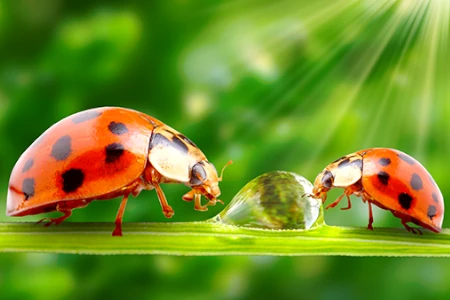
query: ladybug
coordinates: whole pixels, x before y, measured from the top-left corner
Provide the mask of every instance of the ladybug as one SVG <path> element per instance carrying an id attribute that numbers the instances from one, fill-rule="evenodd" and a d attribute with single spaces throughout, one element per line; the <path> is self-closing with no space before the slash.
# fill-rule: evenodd
<path id="1" fill-rule="evenodd" d="M 398 150 L 385 148 L 370 148 L 347 155 L 331 163 L 316 177 L 312 194 L 316 198 L 321 198 L 324 203 L 327 198 L 327 192 L 334 187 L 344 188 L 344 193 L 326 208 L 335 207 L 346 195 L 348 202 L 348 206 L 340 209 L 345 210 L 352 208 L 349 196 L 353 194 L 362 198 L 363 202 L 368 202 L 369 220 L 368 229 L 372 230 L 373 217 L 371 203 L 383 209 L 391 211 L 395 217 L 400 218 L 403 225 L 407 230 L 415 234 L 422 234 L 418 228 L 411 227 L 406 223 L 410 222 L 438 233 L 441 232 L 444 212 L 444 200 L 439 188 L 430 174 L 419 162 L 410 156 Z"/>
<path id="2" fill-rule="evenodd" d="M 43 133 L 21 156 L 13 168 L 9 183 L 6 216 L 23 216 L 55 211 L 63 213 L 61 217 L 41 219 L 48 222 L 46 226 L 53 224 L 57 225 L 72 215 L 72 209 L 86 207 L 92 200 L 105 200 L 123 196 L 116 218 L 113 236 L 122 236 L 122 220 L 129 194 L 135 197 L 143 190 L 156 190 L 163 213 L 169 219 L 175 214 L 168 202 L 159 184 L 166 183 L 183 183 L 192 189 L 181 198 L 186 201 L 194 201 L 194 209 L 205 212 L 209 206 L 221 201 L 216 198 L 221 194 L 218 184 L 222 179 L 222 173 L 219 178 L 214 166 L 194 143 L 182 134 L 155 118 L 134 110 L 116 107 L 103 107 L 83 111 L 69 116 L 55 124 Z M 201 205 L 201 194 L 210 201 L 205 205 Z"/>

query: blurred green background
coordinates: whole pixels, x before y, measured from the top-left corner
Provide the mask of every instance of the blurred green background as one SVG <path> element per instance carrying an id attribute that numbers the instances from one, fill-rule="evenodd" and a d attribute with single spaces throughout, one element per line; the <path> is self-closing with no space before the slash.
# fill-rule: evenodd
<path id="1" fill-rule="evenodd" d="M 0 133 L 2 148 L 0 152 L 0 204 L 5 205 L 9 174 L 20 154 L 50 125 L 72 113 L 97 106 L 124 106 L 150 114 L 182 132 L 195 142 L 219 170 L 230 158 L 235 162 L 225 171 L 221 197 L 226 203 L 251 179 L 267 171 L 282 170 L 297 172 L 311 181 L 330 162 L 346 154 L 368 147 L 393 147 L 408 153 L 422 162 L 434 177 L 446 198 L 450 192 L 450 186 L 446 182 L 450 145 L 450 108 L 449 27 L 450 1 L 381 0 L 291 1 L 247 0 L 221 1 L 198 0 L 122 1 L 0 0 Z M 450 260 L 418 258 L 275 257 L 77 256 L 30 254 L 0 254 L 0 299 L 73 299 L 77 298 L 210 299 L 282 298 L 291 299 L 378 299 L 382 298 L 443 299 L 450 297 Z M 167 185 L 162 187 L 175 211 L 172 221 L 204 220 L 217 214 L 223 206 L 211 207 L 208 212 L 194 212 L 192 204 L 180 200 L 188 188 L 180 185 Z M 151 190 L 128 202 L 124 222 L 164 221 L 155 192 Z M 92 202 L 87 208 L 76 210 L 69 221 L 113 222 L 121 199 Z M 325 215 L 328 225 L 368 226 L 367 207 L 355 197 L 351 211 L 329 210 Z M 375 227 L 401 227 L 400 221 L 389 212 L 374 208 Z M 9 218 L 0 213 L 0 222 L 35 221 L 43 216 Z M 330 200 L 342 191 L 332 191 Z"/>

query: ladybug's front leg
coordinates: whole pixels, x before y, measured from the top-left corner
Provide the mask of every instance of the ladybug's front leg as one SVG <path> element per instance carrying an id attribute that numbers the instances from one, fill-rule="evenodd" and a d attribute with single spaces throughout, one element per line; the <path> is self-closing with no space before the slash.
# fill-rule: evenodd
<path id="1" fill-rule="evenodd" d="M 201 202 L 201 194 L 197 193 L 196 192 L 193 188 L 192 190 L 183 195 L 182 199 L 185 201 L 186 201 L 190 202 L 194 200 L 194 209 L 198 211 L 206 211 L 208 210 L 207 207 L 202 205 Z"/>
<path id="2" fill-rule="evenodd" d="M 194 205 L 194 209 L 198 211 L 207 211 L 208 209 L 206 204 L 205 206 L 201 204 L 201 194 L 195 194 Z"/>
<path id="3" fill-rule="evenodd" d="M 186 193 L 186 194 L 182 196 L 182 199 L 185 201 L 190 202 L 194 200 L 195 196 L 196 195 L 194 190 L 190 190 L 190 191 Z"/>
<path id="4" fill-rule="evenodd" d="M 333 208 L 340 202 L 345 195 L 345 193 L 344 193 L 333 202 L 326 207 L 326 209 Z"/>
<path id="5" fill-rule="evenodd" d="M 215 206 L 217 202 L 223 205 L 224 205 L 224 202 L 223 201 L 219 199 L 213 198 L 214 199 L 210 199 L 208 203 L 207 202 L 206 206 Z"/>
<path id="6" fill-rule="evenodd" d="M 347 197 L 348 203 L 347 207 L 343 208 L 340 209 L 343 210 L 347 210 L 351 209 L 352 205 L 351 204 L 350 195 L 354 194 L 358 196 L 359 196 L 361 191 L 363 190 L 361 185 L 360 183 L 356 183 L 354 184 L 349 186 L 345 188 L 343 195 L 342 195 L 333 202 L 326 207 L 326 209 L 335 207 L 342 199 L 345 195 Z"/>
<path id="7" fill-rule="evenodd" d="M 185 202 L 186 201 L 190 202 L 194 200 L 194 209 L 198 211 L 206 211 L 208 210 L 207 206 L 213 206 L 218 202 L 224 205 L 223 201 L 215 198 L 210 199 L 209 202 L 204 205 L 201 204 L 201 197 L 202 193 L 193 189 L 185 194 L 182 198 Z"/>
<path id="8" fill-rule="evenodd" d="M 351 209 L 352 205 L 351 204 L 350 195 L 354 193 L 355 191 L 355 189 L 351 187 L 348 187 L 340 197 L 339 197 L 333 202 L 326 207 L 326 209 L 333 208 L 341 201 L 344 196 L 346 196 L 348 201 L 348 203 L 347 207 L 341 208 L 341 210 L 347 210 Z"/>

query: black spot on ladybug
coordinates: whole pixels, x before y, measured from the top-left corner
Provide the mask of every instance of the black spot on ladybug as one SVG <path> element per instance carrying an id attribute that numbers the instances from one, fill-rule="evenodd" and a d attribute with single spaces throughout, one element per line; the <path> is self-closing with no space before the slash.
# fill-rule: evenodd
<path id="1" fill-rule="evenodd" d="M 96 110 L 91 110 L 83 112 L 82 112 L 71 118 L 71 121 L 75 124 L 77 124 L 94 119 L 101 115 L 101 112 Z"/>
<path id="2" fill-rule="evenodd" d="M 175 147 L 179 149 L 183 152 L 188 152 L 188 148 L 184 142 L 180 139 L 180 136 L 172 136 L 170 140 L 163 135 L 159 133 L 152 135 L 149 146 L 149 150 L 157 146 L 168 147 Z"/>
<path id="3" fill-rule="evenodd" d="M 411 187 L 415 190 L 417 191 L 422 189 L 423 187 L 422 179 L 421 178 L 418 174 L 414 173 L 411 178 L 410 183 Z"/>
<path id="4" fill-rule="evenodd" d="M 22 187 L 22 192 L 23 192 L 25 196 L 25 200 L 27 200 L 31 197 L 34 196 L 35 190 L 35 180 L 32 178 L 26 178 L 23 180 Z"/>
<path id="5" fill-rule="evenodd" d="M 350 158 L 345 158 L 345 159 L 339 162 L 338 167 L 340 168 L 344 167 L 348 165 L 350 161 Z"/>
<path id="6" fill-rule="evenodd" d="M 399 193 L 398 200 L 399 202 L 403 209 L 409 209 L 411 207 L 411 203 L 413 199 L 409 194 L 405 193 L 401 193 L 400 195 Z"/>
<path id="7" fill-rule="evenodd" d="M 390 178 L 389 174 L 383 171 L 382 171 L 378 173 L 377 176 L 379 180 L 383 185 L 387 186 L 389 182 L 389 178 Z"/>
<path id="8" fill-rule="evenodd" d="M 192 141 L 182 134 L 180 134 L 177 136 L 188 144 L 192 146 L 197 148 L 196 144 L 192 142 Z"/>
<path id="9" fill-rule="evenodd" d="M 438 203 L 438 198 L 437 194 L 433 192 L 432 195 L 433 201 L 436 203 Z"/>
<path id="10" fill-rule="evenodd" d="M 158 133 L 157 134 L 153 134 L 150 140 L 149 146 L 149 150 L 159 145 L 161 145 L 164 147 L 166 147 L 170 145 L 172 143 L 166 137 Z"/>
<path id="11" fill-rule="evenodd" d="M 175 135 L 172 136 L 172 141 L 178 148 L 182 150 L 182 151 L 187 153 L 188 152 L 188 148 L 186 144 L 179 138 Z"/>
<path id="12" fill-rule="evenodd" d="M 437 212 L 436 206 L 432 205 L 429 205 L 428 208 L 427 215 L 430 219 L 430 220 L 434 217 L 436 216 L 436 212 Z"/>
<path id="13" fill-rule="evenodd" d="M 63 191 L 67 193 L 73 192 L 77 190 L 83 183 L 84 179 L 84 174 L 82 170 L 78 169 L 72 168 L 63 173 L 62 175 Z"/>
<path id="14" fill-rule="evenodd" d="M 119 143 L 114 143 L 110 144 L 105 147 L 106 157 L 105 162 L 108 163 L 112 163 L 119 159 L 123 154 L 125 149 L 123 145 Z"/>
<path id="15" fill-rule="evenodd" d="M 31 159 L 28 159 L 24 165 L 23 170 L 22 168 L 22 173 L 24 173 L 31 169 L 32 165 L 33 167 L 34 161 L 34 160 L 30 158 Z"/>
<path id="16" fill-rule="evenodd" d="M 380 160 L 378 161 L 380 165 L 384 166 L 388 166 L 391 162 L 392 161 L 388 158 L 380 158 L 382 159 L 378 159 Z"/>
<path id="17" fill-rule="evenodd" d="M 415 164 L 415 160 L 413 158 L 406 154 L 402 153 L 399 153 L 397 154 L 400 159 L 407 163 L 411 165 L 414 165 Z"/>
<path id="18" fill-rule="evenodd" d="M 360 169 L 362 170 L 362 160 L 360 159 L 352 160 L 349 158 L 345 158 L 345 159 L 341 161 L 338 165 L 338 168 L 341 168 L 346 167 L 351 165 L 355 165 L 356 166 Z"/>
<path id="19" fill-rule="evenodd" d="M 339 161 L 340 161 L 344 160 L 348 157 L 344 156 L 342 157 L 341 157 L 332 162 L 333 163 L 335 163 Z"/>
<path id="20" fill-rule="evenodd" d="M 111 122 L 108 126 L 109 131 L 116 135 L 120 135 L 125 134 L 129 131 L 125 124 L 118 122 L 119 123 L 113 122 Z"/>
<path id="21" fill-rule="evenodd" d="M 67 159 L 71 152 L 72 151 L 71 146 L 71 138 L 68 134 L 64 136 L 60 137 L 55 143 L 52 148 L 51 156 L 53 156 L 56 160 L 61 161 Z"/>

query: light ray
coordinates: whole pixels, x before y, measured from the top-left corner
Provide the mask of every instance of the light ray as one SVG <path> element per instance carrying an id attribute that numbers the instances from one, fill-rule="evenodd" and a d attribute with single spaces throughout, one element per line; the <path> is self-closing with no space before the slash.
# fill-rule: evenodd
<path id="1" fill-rule="evenodd" d="M 420 1 L 410 3 L 413 7 L 407 17 L 408 18 L 405 22 L 404 31 L 403 35 L 407 35 L 407 38 L 402 48 L 399 59 L 396 63 L 391 76 L 388 79 L 388 85 L 377 111 L 374 117 L 371 125 L 368 129 L 362 148 L 374 147 L 374 140 L 377 133 L 380 129 L 380 124 L 383 117 L 385 118 L 385 121 L 392 121 L 392 116 L 390 120 L 386 120 L 388 104 L 393 105 L 397 105 L 393 101 L 393 90 L 395 85 L 397 84 L 395 78 L 400 75 L 400 70 L 404 61 L 405 54 L 411 47 L 413 37 L 419 29 L 421 24 L 421 20 L 426 11 L 427 2 L 421 1 Z M 384 137 L 384 141 L 390 140 L 391 141 L 396 140 L 396 138 L 387 138 L 393 136 L 397 132 L 396 127 L 391 125 L 392 130 Z"/>
<path id="2" fill-rule="evenodd" d="M 442 43 L 441 44 L 442 48 L 440 52 L 442 61 L 441 67 L 441 71 L 443 76 L 440 78 L 446 78 L 448 75 L 448 66 L 450 63 L 450 58 L 448 54 L 450 50 L 449 45 L 449 38 L 448 40 L 450 25 L 450 1 L 444 1 L 442 5 L 442 12 L 443 16 L 442 19 L 443 23 L 442 26 L 441 39 Z M 441 100 L 441 104 L 444 110 L 442 114 L 443 116 L 447 116 L 450 112 L 450 101 L 447 100 L 450 99 L 450 83 L 449 85 L 447 79 L 441 79 L 439 84 L 441 93 L 439 95 Z M 441 134 L 444 138 L 441 139 L 441 142 L 449 154 L 450 150 L 450 128 L 448 125 L 444 127 Z M 441 118 L 441 122 L 445 122 L 445 118 Z"/>
<path id="3" fill-rule="evenodd" d="M 291 47 L 300 29 L 306 33 L 305 44 L 312 37 L 319 36 L 322 29 L 338 23 L 339 29 L 332 28 L 337 34 L 321 44 L 317 53 L 308 56 L 318 60 L 299 64 L 299 67 L 280 73 L 284 76 L 271 92 L 261 96 L 252 107 L 254 124 L 244 118 L 235 122 L 232 132 L 241 138 L 259 132 L 273 120 L 286 105 L 298 104 L 284 118 L 299 118 L 304 126 L 296 135 L 315 144 L 308 150 L 309 158 L 301 172 L 308 172 L 336 135 L 336 131 L 345 126 L 348 116 L 354 115 L 353 106 L 364 109 L 364 105 L 356 99 L 366 99 L 366 93 L 370 93 L 374 82 L 383 90 L 377 106 L 370 103 L 371 107 L 377 107 L 369 119 L 360 122 L 368 128 L 360 146 L 371 147 L 375 142 L 388 141 L 391 145 L 406 139 L 404 132 L 409 132 L 413 118 L 408 112 L 413 108 L 417 109 L 416 121 L 417 133 L 416 153 L 423 153 L 429 136 L 433 99 L 440 53 L 445 53 L 448 41 L 450 1 L 408 1 L 376 0 L 364 2 L 366 6 L 357 14 L 356 3 L 361 5 L 361 1 L 342 1 L 338 0 L 324 6 L 322 1 L 318 6 L 304 1 L 300 7 L 296 1 L 284 1 L 261 7 L 248 13 L 248 21 L 252 24 L 240 33 L 247 38 L 248 43 L 238 44 L 245 40 L 230 40 L 227 50 L 236 54 L 227 65 L 238 82 L 253 72 L 265 73 L 265 68 L 251 70 L 245 67 L 251 64 L 249 60 L 254 59 L 256 63 L 269 64 L 265 67 L 271 68 L 273 63 L 271 59 Z M 381 59 L 385 59 L 386 48 L 392 41 L 394 36 L 402 38 L 402 43 L 396 46 L 395 59 L 381 79 L 368 82 L 368 78 Z M 210 36 L 222 36 L 219 40 L 235 36 L 230 32 L 223 31 L 231 22 L 238 31 L 242 13 L 222 18 L 204 33 Z M 366 49 L 361 50 L 356 43 L 364 33 L 364 29 L 376 23 L 380 25 Z M 286 18 L 291 18 L 300 22 L 302 28 L 293 26 L 277 33 L 277 21 Z M 409 86 L 396 86 L 393 78 L 408 70 Z M 243 55 L 245 46 L 255 46 L 251 56 Z M 254 88 L 245 97 L 256 96 L 264 88 Z M 335 80 L 344 67 L 348 69 L 343 80 Z M 359 59 L 349 64 L 348 58 L 355 51 L 361 51 L 354 56 Z M 218 15 L 224 8 L 228 15 L 233 6 L 225 6 L 217 10 Z M 305 107 L 314 113 L 310 117 L 302 113 Z M 411 56 L 422 58 L 422 63 L 416 65 Z M 327 98 L 322 90 L 332 88 L 332 92 Z M 399 120 L 395 112 L 403 113 L 406 120 Z M 385 134 L 379 135 L 379 128 L 384 128 Z M 340 54 L 347 62 L 337 59 Z M 300 151 L 293 146 L 290 152 Z M 411 52 L 413 46 L 420 51 Z M 326 101 L 314 101 L 325 97 Z M 301 94 L 303 99 L 294 99 Z M 324 75 L 319 79 L 320 71 Z"/>
<path id="4" fill-rule="evenodd" d="M 269 120 L 306 85 L 307 85 L 316 74 L 325 68 L 347 44 L 349 42 L 348 37 L 351 33 L 355 31 L 354 27 L 362 27 L 372 20 L 373 15 L 380 14 L 389 9 L 393 2 L 389 1 L 383 2 L 380 1 L 371 3 L 365 11 L 355 20 L 347 25 L 339 34 L 334 37 L 334 40 L 329 41 L 329 46 L 323 50 L 323 56 L 313 65 L 307 65 L 296 70 L 293 74 L 285 75 L 290 77 L 283 79 L 288 83 L 277 89 L 259 101 L 259 107 L 270 107 L 270 109 L 266 109 L 264 115 L 258 116 L 261 126 Z M 312 32 L 321 26 L 327 26 L 328 22 L 333 22 L 334 18 L 341 14 L 344 14 L 349 7 L 341 5 L 339 9 L 332 7 L 332 14 L 319 13 L 304 20 L 305 24 L 309 26 L 309 31 Z M 311 99 L 302 99 L 297 108 L 292 114 L 302 110 L 302 107 L 314 104 Z M 328 74 L 331 74 L 337 66 L 335 65 Z M 253 131 L 258 130 L 258 127 L 255 127 L 250 129 Z M 322 84 L 327 84 L 327 80 L 323 80 Z M 352 2 L 347 1 L 347 5 Z M 319 16 L 323 16 L 322 20 Z M 251 134 L 249 129 L 248 134 Z M 287 88 L 285 87 L 291 85 Z"/>
<path id="5" fill-rule="evenodd" d="M 430 109 L 433 102 L 433 90 L 435 79 L 437 52 L 439 45 L 439 33 L 441 18 L 441 1 L 429 1 L 429 11 L 426 17 L 425 24 L 425 29 L 423 32 L 421 44 L 425 46 L 424 52 L 426 55 L 424 75 L 424 81 L 418 105 L 419 108 L 418 113 L 417 133 L 418 137 L 416 148 L 416 152 L 418 156 L 423 156 L 425 144 L 427 140 L 428 130 L 429 132 Z"/>
<path id="6" fill-rule="evenodd" d="M 354 102 L 365 82 L 368 76 L 374 67 L 383 51 L 391 38 L 399 26 L 400 20 L 399 18 L 391 17 L 391 19 L 385 23 L 384 27 L 379 31 L 379 35 L 373 39 L 376 41 L 376 47 L 367 50 L 360 63 L 355 65 L 349 72 L 349 74 L 353 74 L 359 78 L 352 86 L 348 94 L 343 97 L 339 97 L 339 95 L 332 95 L 328 101 L 330 109 L 334 109 L 334 119 L 328 119 L 326 125 L 326 129 L 317 141 L 315 150 L 311 152 L 310 158 L 306 164 L 302 169 L 304 172 L 308 172 L 314 162 L 323 151 L 333 136 L 339 125 L 343 121 L 351 106 Z M 339 105 L 332 105 L 336 100 L 340 98 Z M 319 120 L 325 118 L 325 116 L 317 117 Z M 309 125 L 312 126 L 318 126 L 322 124 Z M 339 89 L 335 91 L 339 93 Z"/>
<path id="7" fill-rule="evenodd" d="M 306 65 L 293 72 L 293 74 L 286 74 L 291 77 L 286 79 L 287 83 L 284 87 L 290 85 L 286 90 L 280 89 L 275 90 L 260 101 L 260 106 L 270 105 L 271 109 L 262 117 L 266 120 L 270 119 L 275 114 L 306 84 L 321 70 L 326 66 L 345 45 L 346 37 L 353 29 L 354 22 L 346 26 L 334 40 L 329 41 L 329 47 L 326 47 L 323 51 L 323 57 L 313 65 Z M 340 15 L 345 13 L 349 6 L 352 2 L 346 0 L 346 5 L 340 5 L 337 7 L 331 7 L 331 9 L 325 11 L 327 12 L 332 11 L 328 14 L 321 13 L 303 20 L 309 31 L 312 32 L 321 26 L 324 26 L 324 22 L 329 22 Z M 298 105 L 308 105 L 307 101 L 303 101 Z M 275 97 L 277 102 L 272 101 Z"/>

